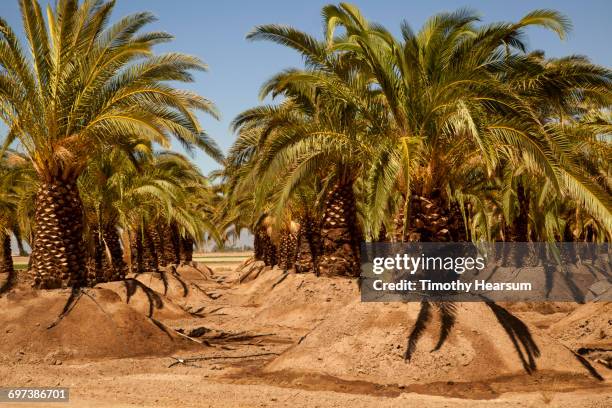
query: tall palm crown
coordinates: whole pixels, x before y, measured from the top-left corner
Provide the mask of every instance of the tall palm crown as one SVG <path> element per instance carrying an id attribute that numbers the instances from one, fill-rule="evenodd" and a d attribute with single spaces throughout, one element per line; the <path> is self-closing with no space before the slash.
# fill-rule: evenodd
<path id="1" fill-rule="evenodd" d="M 81 205 L 76 182 L 89 160 L 101 148 L 111 145 L 128 148 L 135 139 L 168 147 L 172 136 L 187 147 L 198 146 L 213 152 L 217 151 L 202 129 L 194 113 L 197 109 L 215 115 L 214 106 L 207 100 L 192 92 L 173 88 L 167 81 L 192 81 L 191 70 L 203 70 L 207 67 L 197 58 L 179 53 L 153 54 L 152 49 L 154 45 L 171 40 L 171 35 L 161 32 L 138 33 L 155 18 L 148 13 L 139 13 L 122 18 L 113 25 L 108 25 L 115 2 L 61 0 L 53 7 L 47 6 L 45 20 L 40 4 L 35 0 L 19 0 L 30 55 L 26 55 L 13 29 L 0 18 L 0 116 L 9 129 L 4 149 L 16 142 L 32 162 L 41 182 L 36 208 L 33 250 L 33 268 L 37 275 L 37 284 L 49 287 L 80 283 L 84 277 L 80 243 L 83 227 Z"/>
<path id="2" fill-rule="evenodd" d="M 439 201 L 439 207 L 447 207 L 454 174 L 464 179 L 466 167 L 478 170 L 480 179 L 490 177 L 499 166 L 509 161 L 515 167 L 523 166 L 533 175 L 546 178 L 550 184 L 549 194 L 573 199 L 610 232 L 612 225 L 610 197 L 582 168 L 566 132 L 559 130 L 547 111 L 540 111 L 539 106 L 557 106 L 568 112 L 581 100 L 599 101 L 600 107 L 610 100 L 612 76 L 609 70 L 589 64 L 567 64 L 560 68 L 545 66 L 537 56 L 525 54 L 524 27 L 538 25 L 551 29 L 563 37 L 569 28 L 569 22 L 556 11 L 534 10 L 516 23 L 498 23 L 478 26 L 478 16 L 468 10 L 438 14 L 428 20 L 419 33 L 414 33 L 407 23 L 402 24 L 402 39 L 397 39 L 382 26 L 367 21 L 355 6 L 342 3 L 324 7 L 323 14 L 326 26 L 326 45 L 304 33 L 289 27 L 273 25 L 257 27 L 249 38 L 270 40 L 298 50 L 306 59 L 306 69 L 285 71 L 274 78 L 268 88 L 283 89 L 290 82 L 296 87 L 316 86 L 340 104 L 352 104 L 364 120 L 370 121 L 372 141 L 377 146 L 368 180 L 368 220 L 376 224 L 398 187 L 404 196 L 404 213 L 409 213 L 411 197 L 415 195 L 429 201 Z M 330 60 L 344 60 L 367 78 L 370 94 L 330 69 Z M 404 231 L 411 221 L 404 216 Z M 343 33 L 335 35 L 337 27 L 343 28 Z M 380 110 L 381 103 L 385 107 L 383 115 Z"/>
<path id="3" fill-rule="evenodd" d="M 364 60 L 380 87 L 401 138 L 420 138 L 425 144 L 427 161 L 422 173 L 423 194 L 428 194 L 451 169 L 444 166 L 443 158 L 450 152 L 464 154 L 458 146 L 463 143 L 480 154 L 489 172 L 502 160 L 510 160 L 515 166 L 523 165 L 533 174 L 544 177 L 550 182 L 552 194 L 572 197 L 611 231 L 612 223 L 610 195 L 600 188 L 580 167 L 568 136 L 557 129 L 548 113 L 540 111 L 541 105 L 553 107 L 551 111 L 570 114 L 577 101 L 609 102 L 612 88 L 612 72 L 587 61 L 543 64 L 537 56 L 525 54 L 524 28 L 534 24 L 550 29 L 563 38 L 570 27 L 569 21 L 557 12 L 549 10 L 534 10 L 515 23 L 498 23 L 478 27 L 473 24 L 479 19 L 473 12 L 462 10 L 452 13 L 442 13 L 431 18 L 418 33 L 413 33 L 406 22 L 402 26 L 402 40 L 398 41 L 382 27 L 367 22 L 355 7 L 342 3 L 339 7 L 327 6 L 323 12 L 328 27 L 327 38 L 331 46 L 341 51 L 354 52 Z M 334 39 L 333 32 L 338 25 L 346 29 L 346 35 Z"/>

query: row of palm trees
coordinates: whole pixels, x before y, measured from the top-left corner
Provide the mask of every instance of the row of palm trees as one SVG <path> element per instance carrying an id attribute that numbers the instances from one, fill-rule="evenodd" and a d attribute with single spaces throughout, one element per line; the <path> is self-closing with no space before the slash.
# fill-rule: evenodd
<path id="1" fill-rule="evenodd" d="M 189 153 L 199 148 L 219 162 L 223 157 L 215 143 L 205 134 L 197 117 L 198 111 L 217 117 L 214 104 L 194 92 L 177 88 L 175 84 L 191 82 L 193 71 L 206 71 L 206 65 L 196 57 L 174 52 L 158 54 L 153 51 L 156 45 L 173 39 L 166 32 L 143 32 L 143 27 L 155 20 L 151 14 L 144 12 L 123 17 L 113 24 L 108 23 L 116 2 L 60 0 L 44 11 L 37 0 L 19 0 L 26 42 L 22 45 L 12 27 L 0 17 L 0 116 L 7 130 L 0 152 L 0 272 L 9 272 L 8 287 L 14 280 L 10 243 L 13 234 L 21 246 L 25 240 L 31 248 L 30 268 L 37 288 L 53 288 L 93 284 L 103 281 L 122 279 L 128 271 L 156 270 L 163 265 L 191 261 L 194 243 L 206 237 L 220 238 L 212 222 L 217 193 L 209 181 L 187 157 L 169 150 L 172 142 L 180 143 Z"/>
<path id="2" fill-rule="evenodd" d="M 433 15 L 417 33 L 404 21 L 399 38 L 382 26 L 367 20 L 356 6 L 343 3 L 322 8 L 325 29 L 322 40 L 288 26 L 272 25 L 257 26 L 247 37 L 252 40 L 267 40 L 290 48 L 302 55 L 304 67 L 283 70 L 262 85 L 261 97 L 277 98 L 277 103 L 259 105 L 240 114 L 232 123 L 238 137 L 229 154 L 222 176 L 226 200 L 222 213 L 235 231 L 248 227 L 255 237 L 256 257 L 269 265 L 279 264 L 324 274 L 358 276 L 360 241 L 571 241 L 610 242 L 612 235 L 612 148 L 610 137 L 612 133 L 612 72 L 579 55 L 550 59 L 540 51 L 526 51 L 526 28 L 537 25 L 565 38 L 571 23 L 555 10 L 535 10 L 518 21 L 481 24 L 477 15 L 468 9 Z"/>
<path id="3" fill-rule="evenodd" d="M 139 272 L 191 260 L 194 243 L 208 237 L 219 239 L 248 227 L 255 237 L 255 257 L 267 264 L 328 275 L 358 276 L 361 241 L 610 241 L 612 232 L 610 148 L 612 72 L 578 56 L 550 60 L 541 52 L 528 52 L 524 41 L 526 28 L 539 25 L 564 37 L 571 26 L 565 17 L 554 11 L 536 9 L 517 22 L 480 24 L 477 15 L 467 10 L 435 15 L 416 33 L 404 22 L 399 39 L 381 25 L 369 22 L 356 7 L 344 3 L 323 7 L 325 30 L 322 40 L 290 27 L 274 25 L 256 27 L 248 38 L 276 42 L 300 52 L 305 67 L 281 71 L 263 85 L 261 96 L 278 98 L 279 103 L 257 106 L 240 114 L 232 123 L 238 136 L 226 159 L 202 129 L 197 112 L 217 116 L 213 103 L 192 92 L 177 88 L 175 84 L 193 81 L 192 72 L 207 68 L 198 58 L 178 53 L 154 54 L 154 45 L 172 40 L 166 32 L 141 32 L 154 19 L 149 13 L 137 13 L 108 24 L 115 2 L 62 0 L 43 11 L 37 0 L 19 0 L 26 40 L 24 47 L 9 24 L 0 18 L 0 116 L 7 129 L 0 152 L 0 272 L 13 270 L 9 244 L 12 235 L 32 248 L 29 266 L 37 288 L 79 286 L 123 278 L 128 271 Z M 168 150 L 174 140 L 190 151 L 200 149 L 225 166 L 210 181 L 185 156 Z"/>

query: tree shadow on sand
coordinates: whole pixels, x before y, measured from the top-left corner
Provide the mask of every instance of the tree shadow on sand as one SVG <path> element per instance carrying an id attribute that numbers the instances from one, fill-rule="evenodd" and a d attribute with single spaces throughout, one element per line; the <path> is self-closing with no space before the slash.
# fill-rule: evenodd
<path id="1" fill-rule="evenodd" d="M 456 322 L 456 307 L 454 303 L 448 302 L 430 302 L 424 299 L 421 303 L 420 311 L 412 331 L 409 336 L 406 351 L 404 354 L 404 361 L 410 361 L 418 342 L 425 330 L 432 316 L 432 303 L 436 307 L 440 316 L 441 326 L 438 340 L 436 345 L 431 351 L 436 351 L 440 349 L 445 342 Z"/>
<path id="2" fill-rule="evenodd" d="M 540 351 L 527 325 L 517 317 L 501 306 L 491 301 L 485 301 L 510 339 L 525 371 L 530 375 L 537 370 L 536 358 L 540 357 Z M 448 338 L 456 322 L 457 309 L 455 304 L 451 302 L 431 302 L 423 299 L 416 321 L 408 338 L 406 351 L 404 355 L 405 361 L 410 361 L 416 349 L 417 343 L 424 333 L 427 326 L 430 322 L 432 317 L 432 304 L 437 309 L 440 316 L 441 325 L 438 342 L 431 352 L 439 350 Z M 604 379 L 587 360 L 572 350 L 568 349 L 593 377 L 601 381 Z"/>
<path id="3" fill-rule="evenodd" d="M 159 309 L 163 308 L 164 304 L 162 299 L 160 295 L 156 292 L 138 280 L 133 278 L 128 278 L 123 281 L 124 285 L 126 289 L 126 303 L 130 304 L 129 303 L 132 297 L 136 292 L 140 288 L 148 299 L 149 305 L 148 317 L 151 318 L 153 315 L 155 309 Z"/>
<path id="4" fill-rule="evenodd" d="M 535 342 L 529 329 L 521 320 L 502 307 L 493 302 L 486 302 L 486 305 L 492 310 L 498 321 L 502 326 L 508 335 L 517 353 L 526 372 L 530 374 L 534 372 L 537 368 L 535 359 L 540 356 L 540 350 Z"/>

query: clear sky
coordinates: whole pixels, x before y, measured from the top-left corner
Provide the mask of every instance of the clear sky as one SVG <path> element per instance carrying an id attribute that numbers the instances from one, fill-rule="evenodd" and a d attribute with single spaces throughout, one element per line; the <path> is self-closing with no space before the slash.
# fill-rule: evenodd
<path id="1" fill-rule="evenodd" d="M 155 14 L 159 20 L 148 28 L 166 31 L 176 36 L 175 42 L 161 46 L 158 50 L 180 51 L 198 56 L 210 66 L 209 72 L 196 75 L 196 83 L 187 85 L 216 103 L 223 117 L 218 122 L 208 117 L 202 117 L 202 123 L 209 134 L 214 137 L 225 151 L 235 139 L 229 130 L 229 123 L 237 113 L 258 103 L 258 91 L 261 84 L 278 70 L 302 64 L 298 55 L 289 49 L 270 43 L 246 41 L 245 36 L 255 25 L 271 23 L 288 24 L 318 36 L 322 33 L 320 9 L 330 1 L 302 1 L 278 0 L 244 1 L 162 0 L 117 0 L 114 20 L 126 14 L 146 10 Z M 534 8 L 555 8 L 570 17 L 575 27 L 567 40 L 561 42 L 553 33 L 535 28 L 529 32 L 530 49 L 544 49 L 549 56 L 580 54 L 590 57 L 593 62 L 610 67 L 612 63 L 611 43 L 612 39 L 612 0 L 507 1 L 484 1 L 466 0 L 460 1 L 354 0 L 367 18 L 383 24 L 397 34 L 401 20 L 406 19 L 415 30 L 431 15 L 437 12 L 454 10 L 461 7 L 468 7 L 480 12 L 484 21 L 516 20 Z M 14 27 L 21 27 L 17 0 L 1 0 L 0 13 Z M 214 162 L 201 154 L 196 154 L 195 159 L 204 171 L 208 172 L 217 166 Z"/>

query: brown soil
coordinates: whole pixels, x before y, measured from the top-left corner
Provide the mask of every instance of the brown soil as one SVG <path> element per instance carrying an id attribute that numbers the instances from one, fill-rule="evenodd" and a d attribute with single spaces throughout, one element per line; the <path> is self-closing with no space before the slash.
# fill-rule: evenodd
<path id="1" fill-rule="evenodd" d="M 510 315 L 522 319 L 524 327 L 505 314 L 478 303 L 457 304 L 456 323 L 439 351 L 432 351 L 439 338 L 441 323 L 435 308 L 409 363 L 403 360 L 406 343 L 419 311 L 419 304 L 383 303 L 360 303 L 357 281 L 343 278 L 317 278 L 310 274 L 286 274 L 277 269 L 261 271 L 258 276 L 240 284 L 245 269 L 237 270 L 226 265 L 210 271 L 200 267 L 184 267 L 161 274 L 146 273 L 131 278 L 139 283 L 108 283 L 84 292 L 66 316 L 57 321 L 71 292 L 62 290 L 33 292 L 21 287 L 0 299 L 0 386 L 70 386 L 73 407 L 258 407 L 262 406 L 325 407 L 482 407 L 486 406 L 531 407 L 606 407 L 612 405 L 611 371 L 592 356 L 575 354 L 582 346 L 609 347 L 598 333 L 612 317 L 609 305 L 592 306 L 556 305 L 503 305 Z M 529 364 L 530 355 L 538 369 L 531 374 L 526 373 L 521 357 Z M 585 365 L 594 367 L 606 380 L 598 381 Z M 516 347 L 503 323 L 515 333 Z"/>
<path id="2" fill-rule="evenodd" d="M 0 359 L 4 362 L 52 363 L 65 360 L 80 360 L 104 358 L 120 358 L 140 356 L 161 356 L 185 349 L 202 348 L 193 342 L 180 336 L 159 322 L 146 316 L 123 302 L 115 292 L 102 288 L 85 289 L 77 295 L 72 303 L 67 303 L 72 293 L 68 290 L 33 291 L 26 289 L 19 289 L 0 299 L 0 331 L 2 338 L 0 345 Z"/>

